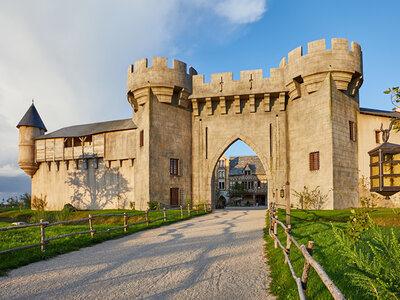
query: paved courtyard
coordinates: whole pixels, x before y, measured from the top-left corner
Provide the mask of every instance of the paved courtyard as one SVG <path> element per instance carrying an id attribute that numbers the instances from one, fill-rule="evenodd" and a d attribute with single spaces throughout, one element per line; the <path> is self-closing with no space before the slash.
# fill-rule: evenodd
<path id="1" fill-rule="evenodd" d="M 0 299 L 13 299 L 133 299 L 273 299 L 267 294 L 268 278 L 268 266 L 265 262 L 263 232 L 265 225 L 265 210 L 261 209 L 217 211 L 211 214 L 163 227 L 134 234 L 117 240 L 113 240 L 56 257 L 52 259 L 31 264 L 12 271 L 5 277 L 0 277 Z"/>

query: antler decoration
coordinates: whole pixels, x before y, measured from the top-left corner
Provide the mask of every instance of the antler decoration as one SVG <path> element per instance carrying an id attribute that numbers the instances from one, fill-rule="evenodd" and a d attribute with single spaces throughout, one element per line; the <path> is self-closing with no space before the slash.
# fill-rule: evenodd
<path id="1" fill-rule="evenodd" d="M 388 129 L 383 129 L 383 124 L 381 123 L 380 131 L 382 132 L 382 138 L 384 143 L 386 143 L 388 141 L 390 134 L 390 132 L 393 126 L 394 122 L 399 121 L 400 119 L 398 118 L 396 118 L 392 120 L 390 124 Z"/>

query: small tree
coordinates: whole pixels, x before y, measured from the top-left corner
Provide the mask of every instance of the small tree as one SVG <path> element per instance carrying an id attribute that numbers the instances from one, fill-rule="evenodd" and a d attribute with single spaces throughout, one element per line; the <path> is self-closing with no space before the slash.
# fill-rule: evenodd
<path id="1" fill-rule="evenodd" d="M 20 202 L 22 202 L 26 208 L 31 208 L 31 195 L 28 193 L 26 192 L 20 196 Z"/>
<path id="2" fill-rule="evenodd" d="M 327 200 L 328 196 L 328 194 L 322 194 L 318 185 L 315 189 L 311 190 L 306 186 L 304 186 L 303 190 L 299 192 L 298 191 L 294 191 L 294 196 L 297 197 L 302 209 L 321 209 Z"/>
<path id="3" fill-rule="evenodd" d="M 229 195 L 230 199 L 239 198 L 241 199 L 237 201 L 236 202 L 237 205 L 237 202 L 241 201 L 246 193 L 246 189 L 244 183 L 240 183 L 236 182 L 235 183 L 234 185 L 230 187 L 229 191 Z"/>
<path id="4" fill-rule="evenodd" d="M 43 210 L 47 207 L 48 203 L 46 199 L 47 199 L 47 195 L 43 196 L 42 194 L 41 197 L 33 196 L 32 200 L 32 204 L 31 204 L 33 209 L 42 210 Z"/>

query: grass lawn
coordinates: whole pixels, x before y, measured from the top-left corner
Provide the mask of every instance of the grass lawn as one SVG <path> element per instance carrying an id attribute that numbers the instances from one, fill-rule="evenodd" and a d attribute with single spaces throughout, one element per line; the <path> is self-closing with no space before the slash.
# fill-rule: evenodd
<path id="1" fill-rule="evenodd" d="M 107 233 L 95 234 L 93 240 L 89 234 L 76 235 L 52 241 L 46 245 L 45 255 L 41 252 L 39 247 L 18 251 L 11 253 L 0 255 L 0 275 L 5 275 L 8 270 L 41 260 L 50 258 L 60 254 L 76 250 L 80 248 L 89 246 L 100 243 L 106 240 L 117 238 L 143 230 L 158 227 L 176 222 L 182 220 L 180 214 L 169 217 L 168 216 L 176 213 L 180 213 L 180 210 L 169 210 L 167 213 L 167 222 L 160 220 L 146 226 L 146 223 L 136 225 L 128 227 L 128 231 L 125 234 L 122 229 L 111 231 Z M 27 210 L 10 210 L 0 212 L 0 227 L 10 227 L 10 223 L 19 221 L 28 222 L 36 222 L 40 219 L 51 222 L 55 222 L 65 220 L 75 220 L 88 217 L 89 214 L 95 215 L 116 213 L 121 214 L 125 212 L 129 215 L 139 213 L 138 211 L 126 210 L 105 210 L 89 211 L 67 212 L 42 212 Z M 29 227 L 20 229 L 4 231 L 0 231 L 0 251 L 36 243 L 40 243 L 40 227 Z M 85 231 L 89 230 L 88 222 L 84 221 L 73 225 L 61 225 L 45 227 L 46 238 L 48 238 L 79 231 Z M 115 216 L 95 218 L 93 226 L 96 231 L 101 231 L 116 227 L 123 226 L 123 217 Z M 149 220 L 163 217 L 163 211 L 153 211 L 149 213 Z M 145 215 L 128 218 L 128 224 L 140 221 L 145 220 Z M 196 211 L 191 211 L 191 217 L 184 215 L 183 219 L 186 219 L 197 216 Z M 205 214 L 204 211 L 199 211 L 199 216 Z"/>
<path id="2" fill-rule="evenodd" d="M 317 260 L 347 299 L 370 299 L 369 295 L 349 284 L 349 281 L 345 274 L 350 271 L 350 267 L 342 257 L 340 253 L 340 249 L 335 236 L 332 230 L 332 224 L 337 227 L 345 229 L 351 214 L 349 210 L 332 210 L 326 211 L 308 210 L 291 210 L 291 214 L 292 234 L 299 243 L 307 246 L 308 241 L 314 241 L 314 258 Z M 268 234 L 268 226 L 265 230 L 265 238 L 271 273 L 273 281 L 270 288 L 271 292 L 276 295 L 279 295 L 279 299 L 298 299 L 297 287 L 295 282 L 291 275 L 288 265 L 283 264 L 284 258 L 281 248 L 275 249 L 273 240 Z M 400 241 L 400 216 L 391 209 L 378 208 L 369 214 L 377 224 L 381 225 L 384 232 L 389 234 L 392 227 Z M 320 279 L 317 273 L 311 268 L 306 295 L 307 299 L 333 299 L 330 293 Z M 301 277 L 304 259 L 300 252 L 292 243 L 290 257 L 297 276 Z M 278 224 L 278 237 L 284 246 L 286 244 L 286 236 L 281 228 Z M 362 234 L 361 242 L 365 243 L 371 239 L 370 233 L 367 231 Z M 285 223 L 285 210 L 279 210 L 278 215 L 280 220 Z M 267 217 L 267 227 L 270 220 Z"/>

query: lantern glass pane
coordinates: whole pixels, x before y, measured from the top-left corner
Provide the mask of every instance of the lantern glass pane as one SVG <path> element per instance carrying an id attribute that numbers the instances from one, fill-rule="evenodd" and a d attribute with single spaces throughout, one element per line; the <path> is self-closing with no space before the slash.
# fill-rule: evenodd
<path id="1" fill-rule="evenodd" d="M 400 186 L 400 177 L 384 177 L 383 181 L 384 181 L 383 185 L 385 186 L 383 187 L 391 187 Z"/>
<path id="2" fill-rule="evenodd" d="M 394 154 L 393 155 L 393 160 L 400 160 L 400 153 L 396 153 Z"/>
<path id="3" fill-rule="evenodd" d="M 371 183 L 372 187 L 378 188 L 379 186 L 379 178 L 375 178 L 371 180 Z"/>
<path id="4" fill-rule="evenodd" d="M 384 165 L 383 163 L 383 174 L 387 175 L 394 174 L 400 174 L 400 164 L 398 163 L 392 163 L 394 164 L 389 163 L 385 163 Z"/>
<path id="5" fill-rule="evenodd" d="M 384 156 L 384 161 L 389 161 L 393 160 L 393 155 L 391 154 L 385 153 Z"/>
<path id="6" fill-rule="evenodd" d="M 393 174 L 392 165 L 390 163 L 386 163 L 384 164 L 383 165 L 383 174 L 388 175 Z"/>
<path id="7" fill-rule="evenodd" d="M 371 169 L 371 176 L 375 176 L 379 175 L 379 165 L 375 165 L 377 166 L 372 166 Z"/>
<path id="8" fill-rule="evenodd" d="M 370 158 L 371 163 L 377 163 L 379 161 L 379 157 L 377 156 L 371 156 L 371 160 Z"/>

